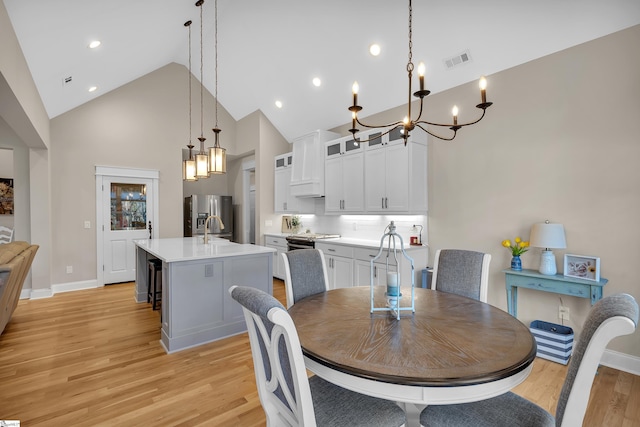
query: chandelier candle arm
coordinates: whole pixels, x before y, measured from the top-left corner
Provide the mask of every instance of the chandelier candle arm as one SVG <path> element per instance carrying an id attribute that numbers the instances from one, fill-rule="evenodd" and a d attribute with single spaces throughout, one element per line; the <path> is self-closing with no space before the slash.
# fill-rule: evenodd
<path id="1" fill-rule="evenodd" d="M 422 120 L 424 98 L 430 94 L 429 90 L 425 89 L 424 81 L 425 67 L 424 63 L 420 62 L 418 68 L 419 90 L 412 95 L 420 99 L 419 116 L 414 120 L 411 115 L 412 103 L 411 99 L 412 77 L 414 66 L 412 59 L 412 1 L 409 0 L 408 39 L 408 59 L 407 66 L 409 97 L 407 105 L 407 109 L 408 113 L 405 120 L 385 125 L 371 125 L 363 123 L 358 117 L 357 113 L 363 109 L 358 104 L 358 98 L 359 86 L 356 81 L 352 87 L 353 99 L 353 105 L 347 109 L 352 112 L 352 128 L 348 130 L 353 136 L 354 140 L 358 142 L 369 142 L 371 139 L 361 140 L 355 135 L 360 131 L 356 128 L 356 124 L 368 128 L 384 128 L 391 127 L 382 134 L 387 134 L 398 127 L 403 125 L 403 134 L 404 144 L 406 145 L 411 132 L 417 127 L 436 138 L 447 141 L 453 140 L 456 136 L 459 129 L 465 126 L 469 126 L 477 123 L 484 118 L 486 111 L 493 103 L 487 102 L 486 91 L 487 81 L 483 75 L 480 80 L 481 103 L 475 106 L 483 111 L 481 115 L 478 119 L 470 122 L 459 124 L 458 121 L 457 106 L 453 116 L 453 124 L 448 124 L 438 123 Z M 444 127 L 448 128 L 454 133 L 448 137 L 439 135 L 426 129 L 426 126 Z"/>

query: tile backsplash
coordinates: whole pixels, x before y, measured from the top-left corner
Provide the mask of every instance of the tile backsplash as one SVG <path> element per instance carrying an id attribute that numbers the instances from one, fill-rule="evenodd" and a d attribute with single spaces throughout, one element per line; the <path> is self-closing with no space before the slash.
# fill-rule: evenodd
<path id="1" fill-rule="evenodd" d="M 337 216 L 331 215 L 300 215 L 302 224 L 301 232 L 308 230 L 313 233 L 320 233 L 339 234 L 343 237 L 372 240 L 379 240 L 386 231 L 386 228 L 393 220 L 396 226 L 397 233 L 401 235 L 406 245 L 409 244 L 411 236 L 418 236 L 418 232 L 412 232 L 411 230 L 414 224 L 423 226 L 422 235 L 422 240 L 424 244 L 428 243 L 427 215 L 341 215 Z"/>

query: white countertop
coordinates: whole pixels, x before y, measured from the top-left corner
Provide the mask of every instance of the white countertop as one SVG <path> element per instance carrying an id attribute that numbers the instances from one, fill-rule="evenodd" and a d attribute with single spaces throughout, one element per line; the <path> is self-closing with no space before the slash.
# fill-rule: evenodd
<path id="1" fill-rule="evenodd" d="M 352 246 L 365 248 L 369 249 L 373 248 L 378 249 L 380 246 L 380 239 L 359 239 L 355 238 L 341 237 L 342 238 L 322 239 L 316 241 L 316 244 L 320 243 L 337 244 L 347 246 Z M 422 246 L 418 245 L 409 245 L 408 242 L 404 241 L 404 248 L 406 252 L 413 249 L 427 248 L 426 244 Z M 385 239 L 385 249 L 388 244 L 388 239 Z M 399 249 L 399 240 L 397 243 Z"/>
<path id="2" fill-rule="evenodd" d="M 370 249 L 373 248 L 378 249 L 380 246 L 380 238 L 372 239 L 367 239 L 347 237 L 341 237 L 337 238 L 318 239 L 315 241 L 316 245 L 321 243 L 336 244 L 347 246 L 358 247 Z M 403 239 L 404 247 L 405 251 L 416 250 L 416 249 L 427 248 L 427 245 L 410 245 L 408 241 Z M 265 236 L 285 238 L 293 234 L 281 233 L 265 233 Z M 385 240 L 385 248 L 389 241 Z"/>
<path id="3" fill-rule="evenodd" d="M 248 244 L 240 244 L 231 242 L 225 239 L 210 237 L 208 245 L 203 243 L 203 236 L 197 237 L 153 239 L 135 240 L 134 244 L 165 262 L 174 262 L 216 258 L 221 258 L 275 252 L 277 250 L 263 246 Z"/>

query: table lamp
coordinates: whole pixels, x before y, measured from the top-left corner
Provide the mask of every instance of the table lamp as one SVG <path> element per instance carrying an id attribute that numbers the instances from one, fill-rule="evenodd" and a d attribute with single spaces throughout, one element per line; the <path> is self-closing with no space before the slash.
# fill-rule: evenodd
<path id="1" fill-rule="evenodd" d="M 545 275 L 555 275 L 557 271 L 555 256 L 551 249 L 562 249 L 566 248 L 566 243 L 564 229 L 562 224 L 552 224 L 547 220 L 543 223 L 537 223 L 532 225 L 530 237 L 530 246 L 544 248 L 542 252 L 541 257 L 539 272 Z"/>

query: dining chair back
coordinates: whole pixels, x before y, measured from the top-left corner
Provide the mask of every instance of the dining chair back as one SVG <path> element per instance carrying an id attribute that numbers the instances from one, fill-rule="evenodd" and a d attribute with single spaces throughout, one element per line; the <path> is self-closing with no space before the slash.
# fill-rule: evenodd
<path id="1" fill-rule="evenodd" d="M 393 402 L 364 395 L 344 389 L 315 376 L 308 378 L 301 347 L 295 326 L 289 314 L 278 300 L 263 291 L 249 287 L 232 286 L 229 290 L 232 298 L 242 306 L 250 341 L 259 396 L 267 419 L 267 426 L 302 426 L 306 427 L 325 426 L 370 426 L 374 425 L 395 426 L 404 425 L 406 418 L 403 410 Z"/>
<path id="2" fill-rule="evenodd" d="M 432 289 L 453 293 L 475 299 L 483 302 L 487 302 L 488 296 L 488 283 L 489 267 L 491 259 L 491 255 L 485 253 L 467 250 L 450 249 L 436 250 L 432 278 Z"/>
<path id="3" fill-rule="evenodd" d="M 0 244 L 2 244 L 9 243 L 13 241 L 14 234 L 14 230 L 15 229 L 4 226 L 0 226 Z"/>
<path id="4" fill-rule="evenodd" d="M 420 422 L 423 427 L 441 426 L 508 427 L 558 426 L 562 427 L 582 426 L 594 377 L 601 358 L 608 343 L 615 337 L 634 333 L 638 323 L 638 304 L 632 296 L 627 294 L 617 294 L 602 299 L 593 306 L 588 315 L 577 343 L 574 347 L 564 383 L 558 400 L 555 418 L 545 410 L 532 402 L 510 392 L 483 401 L 454 405 L 427 406 L 421 413 Z"/>
<path id="5" fill-rule="evenodd" d="M 328 288 L 328 278 L 324 255 L 322 251 L 317 249 L 302 249 L 282 253 L 281 255 L 284 261 L 285 273 L 285 285 L 287 304 L 288 309 L 296 302 L 303 298 L 323 292 L 326 292 Z"/>

